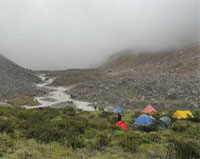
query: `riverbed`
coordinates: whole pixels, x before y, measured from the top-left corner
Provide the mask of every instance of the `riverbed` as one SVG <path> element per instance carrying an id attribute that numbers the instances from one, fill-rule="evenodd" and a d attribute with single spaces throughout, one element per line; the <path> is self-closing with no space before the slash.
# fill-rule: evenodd
<path id="1" fill-rule="evenodd" d="M 92 104 L 88 102 L 79 101 L 77 100 L 71 99 L 69 94 L 65 93 L 68 91 L 69 91 L 70 87 L 58 87 L 50 86 L 50 85 L 54 80 L 54 78 L 48 78 L 44 75 L 46 74 L 41 74 L 43 75 L 37 75 L 41 78 L 42 82 L 43 83 L 37 84 L 36 85 L 37 87 L 41 89 L 49 89 L 49 93 L 47 95 L 43 96 L 35 97 L 35 101 L 36 100 L 41 104 L 37 106 L 25 106 L 26 109 L 31 109 L 42 108 L 47 107 L 60 108 L 60 106 L 66 103 L 66 104 L 70 103 L 76 107 L 77 109 L 81 109 L 85 111 L 94 111 L 95 109 L 91 106 Z"/>

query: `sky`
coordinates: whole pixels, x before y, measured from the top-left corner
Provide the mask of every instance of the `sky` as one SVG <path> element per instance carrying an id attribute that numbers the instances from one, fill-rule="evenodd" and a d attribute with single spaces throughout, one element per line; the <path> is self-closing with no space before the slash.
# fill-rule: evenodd
<path id="1" fill-rule="evenodd" d="M 101 64 L 107 58 L 114 53 L 126 49 L 130 48 L 136 51 L 138 50 L 155 51 L 174 48 L 179 48 L 193 43 L 198 41 L 200 36 L 199 30 L 200 16 L 199 14 L 200 0 L 0 0 L 0 53 L 4 55 L 23 67 L 35 70 L 53 70 L 73 68 L 81 68 L 94 67 Z"/>

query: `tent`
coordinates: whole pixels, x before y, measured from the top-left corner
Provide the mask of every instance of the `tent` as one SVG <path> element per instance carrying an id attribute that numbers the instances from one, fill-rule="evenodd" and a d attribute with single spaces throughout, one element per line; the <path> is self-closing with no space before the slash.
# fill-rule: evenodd
<path id="1" fill-rule="evenodd" d="M 119 113 L 123 114 L 124 112 L 124 110 L 119 106 L 112 111 L 115 113 Z"/>
<path id="2" fill-rule="evenodd" d="M 158 113 L 157 110 L 156 110 L 151 106 L 153 105 L 148 104 L 150 105 L 148 105 L 140 112 L 147 114 L 151 114 Z"/>
<path id="3" fill-rule="evenodd" d="M 172 123 L 171 119 L 170 118 L 165 116 L 166 117 L 161 117 L 159 120 L 163 122 L 167 127 L 170 127 Z"/>
<path id="4" fill-rule="evenodd" d="M 145 114 L 143 114 L 139 116 L 134 123 L 134 125 L 145 125 L 146 126 L 154 124 L 153 123 L 153 121 L 151 117 Z"/>
<path id="5" fill-rule="evenodd" d="M 128 130 L 128 127 L 124 122 L 120 121 L 118 122 L 117 122 L 115 126 L 120 127 L 124 130 Z"/>
<path id="6" fill-rule="evenodd" d="M 165 128 L 170 127 L 172 123 L 170 118 L 168 117 L 161 117 L 159 120 L 155 121 L 155 125 L 156 127 Z"/>
<path id="7" fill-rule="evenodd" d="M 179 110 L 175 112 L 172 117 L 174 118 L 181 119 L 185 119 L 191 117 L 193 118 L 194 117 L 192 113 L 190 112 L 192 111 L 186 110 Z"/>

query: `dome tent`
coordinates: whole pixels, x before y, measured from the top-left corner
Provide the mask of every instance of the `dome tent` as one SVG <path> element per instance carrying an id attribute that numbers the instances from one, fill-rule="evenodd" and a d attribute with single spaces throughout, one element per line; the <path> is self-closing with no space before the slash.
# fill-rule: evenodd
<path id="1" fill-rule="evenodd" d="M 193 118 L 194 117 L 192 113 L 190 112 L 192 111 L 186 110 L 177 110 L 173 115 L 172 117 L 174 118 L 181 119 L 185 119 L 191 117 Z"/>
<path id="2" fill-rule="evenodd" d="M 161 128 L 165 128 L 170 127 L 172 123 L 170 118 L 168 117 L 161 117 L 160 119 L 155 121 L 155 126 Z"/>
<path id="3" fill-rule="evenodd" d="M 120 127 L 124 130 L 128 130 L 128 127 L 124 122 L 120 121 L 118 122 L 117 122 L 115 126 Z"/>
<path id="4" fill-rule="evenodd" d="M 139 116 L 134 123 L 134 125 L 141 125 L 148 126 L 153 124 L 153 121 L 151 117 L 145 114 L 143 114 Z"/>
<path id="5" fill-rule="evenodd" d="M 148 104 L 150 105 L 148 105 L 140 112 L 147 114 L 151 114 L 158 113 L 158 111 L 153 108 L 152 105 Z"/>
<path id="6" fill-rule="evenodd" d="M 119 106 L 112 111 L 115 113 L 119 113 L 123 114 L 124 112 L 124 110 Z"/>
<path id="7" fill-rule="evenodd" d="M 165 116 L 166 117 L 161 117 L 159 120 L 164 122 L 167 127 L 170 127 L 172 123 L 171 119 L 169 117 Z"/>

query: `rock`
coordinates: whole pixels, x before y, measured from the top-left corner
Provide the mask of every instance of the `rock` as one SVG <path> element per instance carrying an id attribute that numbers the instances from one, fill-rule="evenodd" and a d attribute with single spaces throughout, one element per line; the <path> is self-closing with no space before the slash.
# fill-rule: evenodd
<path id="1" fill-rule="evenodd" d="M 75 99 L 77 98 L 78 94 L 70 94 L 70 98 Z"/>
<path id="2" fill-rule="evenodd" d="M 175 88 L 171 88 L 167 90 L 167 94 L 168 96 L 171 95 L 175 94 L 176 91 Z"/>
<path id="3" fill-rule="evenodd" d="M 103 88 L 104 88 L 104 85 L 102 84 L 98 87 Z"/>
<path id="4" fill-rule="evenodd" d="M 143 102 L 145 100 L 145 96 L 142 96 L 141 99 Z"/>

